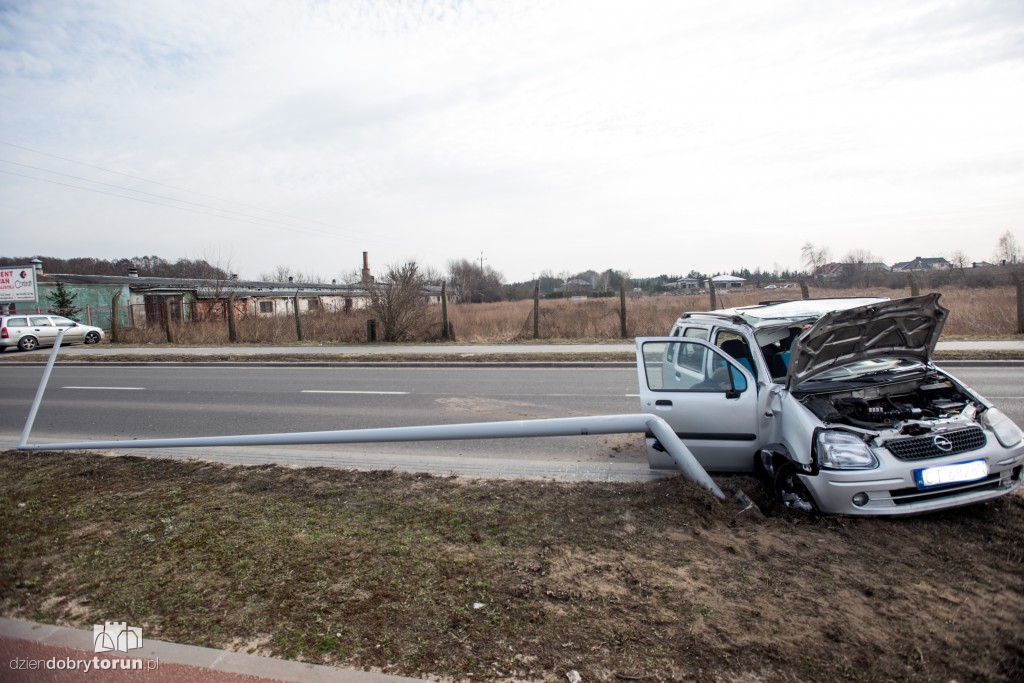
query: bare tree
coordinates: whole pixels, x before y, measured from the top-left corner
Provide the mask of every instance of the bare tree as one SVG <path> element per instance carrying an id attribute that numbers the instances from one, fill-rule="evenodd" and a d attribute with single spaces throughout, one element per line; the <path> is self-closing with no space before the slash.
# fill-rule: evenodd
<path id="1" fill-rule="evenodd" d="M 830 256 L 830 251 L 827 245 L 817 246 L 813 243 L 807 240 L 801 248 L 802 261 L 811 276 L 816 275 L 821 267 L 828 263 Z"/>
<path id="2" fill-rule="evenodd" d="M 849 251 L 842 259 L 843 268 L 842 275 L 845 285 L 857 285 L 870 286 L 870 275 L 872 271 L 872 264 L 881 263 L 882 259 L 868 250 L 862 248 Z"/>
<path id="3" fill-rule="evenodd" d="M 488 265 L 483 267 L 467 259 L 449 261 L 448 265 L 449 281 L 454 295 L 459 302 L 474 303 L 501 301 L 504 297 L 504 291 L 502 285 L 502 275 Z"/>
<path id="4" fill-rule="evenodd" d="M 950 254 L 949 261 L 954 269 L 959 269 L 962 278 L 966 267 L 971 261 L 967 254 L 961 249 L 957 249 Z"/>
<path id="5" fill-rule="evenodd" d="M 996 256 L 997 263 L 1016 264 L 1022 262 L 1022 253 L 1020 245 L 1014 235 L 1008 229 L 999 239 L 997 243 Z"/>
<path id="6" fill-rule="evenodd" d="M 369 307 L 380 324 L 381 340 L 387 342 L 394 342 L 409 339 L 428 322 L 429 303 L 422 289 L 426 283 L 415 260 L 389 266 L 385 274 L 365 283 L 369 297 Z"/>
<path id="7" fill-rule="evenodd" d="M 261 272 L 258 277 L 258 279 L 266 282 L 288 282 L 290 278 L 294 278 L 294 275 L 290 267 L 282 265 L 277 265 L 272 272 Z"/>
<path id="8" fill-rule="evenodd" d="M 281 265 L 277 265 L 272 272 L 261 272 L 258 276 L 259 280 L 267 282 L 297 282 L 317 284 L 326 282 L 323 276 L 312 271 L 308 273 L 304 273 L 300 271 L 293 271 L 289 266 Z"/>

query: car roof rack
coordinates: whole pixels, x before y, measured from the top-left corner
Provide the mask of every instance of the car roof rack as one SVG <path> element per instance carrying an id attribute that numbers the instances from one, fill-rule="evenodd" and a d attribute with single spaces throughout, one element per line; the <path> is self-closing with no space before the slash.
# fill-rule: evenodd
<path id="1" fill-rule="evenodd" d="M 680 317 L 680 319 L 690 318 L 696 316 L 702 316 L 728 320 L 737 324 L 748 324 L 748 321 L 739 315 L 720 313 L 708 311 L 709 312 L 691 312 L 683 313 Z"/>

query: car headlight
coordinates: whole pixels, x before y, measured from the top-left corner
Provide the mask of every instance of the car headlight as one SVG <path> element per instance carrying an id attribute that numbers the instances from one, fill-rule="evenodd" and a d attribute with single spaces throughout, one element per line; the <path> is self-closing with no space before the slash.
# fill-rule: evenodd
<path id="1" fill-rule="evenodd" d="M 877 468 L 879 463 L 875 455 L 863 440 L 851 433 L 842 431 L 822 430 L 817 433 L 816 440 L 816 451 L 820 467 L 830 469 L 870 469 Z"/>
<path id="2" fill-rule="evenodd" d="M 982 424 L 992 431 L 995 435 L 1000 444 L 1004 447 L 1009 448 L 1018 444 L 1024 439 L 1024 434 L 1018 426 L 1008 417 L 996 408 L 990 408 L 982 414 L 981 419 Z"/>

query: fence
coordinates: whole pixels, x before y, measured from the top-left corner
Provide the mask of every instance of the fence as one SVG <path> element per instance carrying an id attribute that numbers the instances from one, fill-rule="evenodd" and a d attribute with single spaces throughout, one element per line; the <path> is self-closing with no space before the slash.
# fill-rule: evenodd
<path id="1" fill-rule="evenodd" d="M 621 300 L 610 298 L 573 301 L 567 299 L 533 302 L 523 301 L 482 304 L 448 304 L 449 327 L 460 341 L 495 342 L 535 338 L 543 339 L 604 340 L 621 339 L 624 326 L 628 337 L 666 334 L 680 313 L 709 309 L 708 294 L 632 297 L 627 302 L 628 320 L 621 319 Z M 997 337 L 1019 333 L 1024 325 L 1024 292 L 1014 285 L 986 288 L 958 287 L 927 288 L 944 294 L 941 303 L 952 311 L 943 335 Z M 222 344 L 230 342 L 227 308 L 225 300 L 186 302 L 168 296 L 167 307 L 173 341 L 188 344 Z M 302 304 L 301 326 L 303 341 L 325 343 L 366 343 L 368 322 L 374 315 L 366 308 L 330 311 Z M 236 340 L 243 343 L 286 344 L 297 342 L 298 335 L 292 306 L 277 301 L 272 311 L 235 302 Z M 152 302 L 118 307 L 119 341 L 130 343 L 167 343 L 162 302 Z M 765 292 L 751 289 L 718 292 L 718 307 L 751 305 L 765 298 L 799 298 L 799 290 Z M 421 325 L 408 336 L 411 341 L 431 341 L 443 339 L 442 306 L 432 306 Z M 895 298 L 910 295 L 911 291 L 880 288 L 865 290 L 824 290 L 815 288 L 812 297 L 877 295 Z M 110 330 L 111 306 L 83 306 L 75 320 Z M 47 313 L 49 309 L 18 306 L 17 313 Z"/>

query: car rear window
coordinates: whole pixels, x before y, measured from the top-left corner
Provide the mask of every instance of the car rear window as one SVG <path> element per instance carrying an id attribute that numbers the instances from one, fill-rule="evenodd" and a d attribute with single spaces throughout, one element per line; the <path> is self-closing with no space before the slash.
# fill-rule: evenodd
<path id="1" fill-rule="evenodd" d="M 27 327 L 27 319 L 24 317 L 12 317 L 7 320 L 7 326 L 12 327 Z"/>

